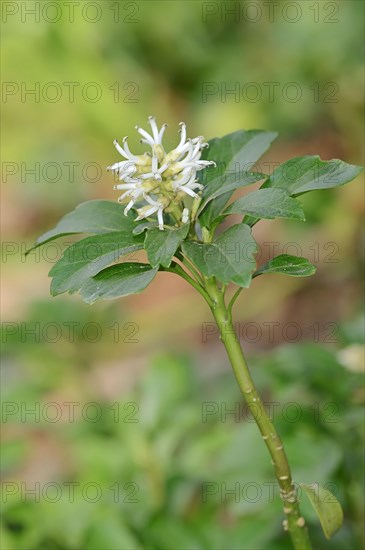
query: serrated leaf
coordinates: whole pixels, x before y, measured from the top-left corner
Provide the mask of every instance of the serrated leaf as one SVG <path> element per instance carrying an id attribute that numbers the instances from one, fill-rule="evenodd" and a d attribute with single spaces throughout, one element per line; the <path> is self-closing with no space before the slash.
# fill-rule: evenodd
<path id="1" fill-rule="evenodd" d="M 231 227 L 224 232 L 211 243 L 200 243 L 193 241 L 184 241 L 182 245 L 182 250 L 197 266 L 205 276 L 214 276 L 223 283 L 233 282 L 240 286 L 245 287 L 249 286 L 252 278 L 252 274 L 256 267 L 256 262 L 254 256 L 257 251 L 257 245 L 252 236 L 250 227 L 244 224 L 239 224 Z"/>
<path id="2" fill-rule="evenodd" d="M 133 219 L 132 213 L 128 216 L 124 216 L 124 207 L 118 203 L 104 200 L 92 200 L 80 204 L 72 211 L 64 216 L 57 224 L 54 228 L 48 231 L 36 239 L 35 246 L 28 250 L 26 254 L 43 244 L 66 235 L 78 233 L 88 233 L 97 234 L 108 233 L 114 231 L 127 231 L 132 232 L 135 225 Z"/>
<path id="3" fill-rule="evenodd" d="M 269 219 L 280 218 L 288 218 L 292 219 L 305 220 L 305 216 L 300 204 L 297 200 L 291 197 L 285 190 L 279 189 L 261 189 L 248 194 L 234 202 L 225 210 L 224 214 L 245 214 L 259 218 Z"/>
<path id="4" fill-rule="evenodd" d="M 134 237 L 132 232 L 122 231 L 115 232 L 91 236 L 81 240 L 67 248 L 60 260 L 54 265 L 49 274 L 53 279 L 51 285 L 51 294 L 54 296 L 67 291 L 71 293 L 78 291 L 87 279 L 94 276 L 110 264 L 118 260 L 120 256 L 143 248 L 143 237 Z"/>
<path id="5" fill-rule="evenodd" d="M 162 231 L 158 229 L 152 229 L 147 232 L 145 239 L 144 246 L 147 253 L 150 264 L 154 267 L 161 265 L 168 268 L 176 251 L 187 235 L 189 230 L 189 224 L 185 224 L 184 226 L 174 229 L 167 228 Z"/>
<path id="6" fill-rule="evenodd" d="M 316 271 L 316 267 L 305 258 L 283 254 L 276 257 L 269 261 L 258 269 L 254 274 L 253 277 L 263 274 L 272 273 L 284 274 L 297 277 L 312 276 Z"/>
<path id="7" fill-rule="evenodd" d="M 330 539 L 341 527 L 343 520 L 343 513 L 341 505 L 333 494 L 327 489 L 317 484 L 312 484 L 310 485 L 301 483 L 300 485 L 304 490 L 317 514 L 320 520 L 323 531 L 327 539 Z"/>
<path id="8" fill-rule="evenodd" d="M 209 148 L 203 151 L 202 158 L 216 161 L 217 168 L 208 168 L 199 174 L 200 180 L 204 187 L 202 205 L 204 209 L 199 218 L 201 225 L 207 227 L 211 227 L 215 219 L 219 215 L 235 189 L 240 188 L 239 182 L 243 181 L 242 186 L 252 183 L 253 174 L 248 175 L 248 171 L 270 146 L 273 140 L 277 137 L 277 133 L 260 130 L 242 130 L 227 135 L 221 138 L 215 138 L 209 141 Z M 211 196 L 219 191 L 220 196 L 216 196 L 215 200 L 209 202 Z"/>
<path id="9" fill-rule="evenodd" d="M 264 183 L 262 188 L 274 187 L 278 187 L 283 189 L 293 196 L 299 195 L 314 190 L 333 188 L 348 183 L 360 174 L 363 168 L 355 165 L 348 164 L 340 160 L 336 159 L 328 161 L 322 161 L 319 156 L 303 156 L 289 160 L 280 165 Z"/>
<path id="10" fill-rule="evenodd" d="M 111 299 L 138 293 L 145 289 L 151 283 L 159 268 L 153 268 L 147 264 L 131 262 L 114 265 L 105 269 L 87 281 L 81 289 L 80 294 L 85 302 L 91 304 L 100 299 Z"/>

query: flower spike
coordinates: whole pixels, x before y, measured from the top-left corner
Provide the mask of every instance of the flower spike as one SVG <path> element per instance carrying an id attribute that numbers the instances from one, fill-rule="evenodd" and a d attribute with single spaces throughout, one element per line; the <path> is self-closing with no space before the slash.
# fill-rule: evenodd
<path id="1" fill-rule="evenodd" d="M 158 127 L 155 117 L 149 115 L 148 120 L 150 128 L 150 133 L 138 126 L 134 126 L 141 137 L 140 142 L 146 144 L 151 148 L 151 152 L 147 152 L 142 155 L 135 155 L 130 151 L 127 141 L 127 136 L 123 138 L 122 145 L 114 139 L 114 145 L 124 160 L 113 164 L 106 169 L 115 173 L 122 183 L 114 185 L 114 189 L 125 192 L 118 198 L 119 202 L 129 199 L 123 213 L 127 215 L 132 208 L 136 208 L 138 215 L 137 220 L 145 219 L 156 214 L 160 230 L 164 230 L 164 211 L 173 212 L 176 224 L 188 223 L 190 216 L 189 210 L 184 203 L 185 199 L 191 201 L 190 197 L 197 198 L 204 187 L 195 179 L 197 172 L 215 164 L 213 161 L 200 160 L 202 151 L 208 145 L 205 141 L 203 136 L 198 136 L 192 139 L 187 138 L 187 131 L 185 122 L 179 122 L 180 139 L 176 148 L 166 154 L 161 142 L 168 124 Z"/>

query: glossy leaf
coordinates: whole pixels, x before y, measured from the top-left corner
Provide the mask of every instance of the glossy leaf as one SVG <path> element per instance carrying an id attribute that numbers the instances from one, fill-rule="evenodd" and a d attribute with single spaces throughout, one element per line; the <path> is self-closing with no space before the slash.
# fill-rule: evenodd
<path id="1" fill-rule="evenodd" d="M 211 243 L 200 243 L 193 241 L 185 241 L 182 245 L 182 250 L 193 262 L 205 276 L 216 276 L 221 282 L 226 283 L 233 282 L 240 286 L 245 287 L 249 286 L 252 278 L 252 274 L 256 267 L 256 262 L 254 256 L 257 250 L 257 245 L 251 234 L 249 226 L 243 224 L 233 225 Z"/>
<path id="2" fill-rule="evenodd" d="M 279 166 L 262 186 L 263 188 L 272 187 L 278 187 L 285 190 L 291 195 L 296 196 L 314 190 L 333 188 L 348 183 L 356 177 L 362 172 L 363 168 L 355 165 L 348 164 L 340 160 L 336 159 L 328 161 L 322 161 L 319 156 L 305 156 L 295 158 L 287 161 Z"/>
<path id="3" fill-rule="evenodd" d="M 246 131 L 242 130 L 227 135 L 221 138 L 215 138 L 209 141 L 209 148 L 204 151 L 202 157 L 207 160 L 215 160 L 217 168 L 208 168 L 199 174 L 201 182 L 204 186 L 201 208 L 200 222 L 202 226 L 211 227 L 215 219 L 219 215 L 235 189 L 241 186 L 248 185 L 258 180 L 249 171 L 252 166 L 270 146 L 273 140 L 277 137 L 277 133 L 260 130 L 254 130 Z M 261 180 L 261 174 L 256 177 Z M 211 200 L 214 195 L 215 201 Z"/>
<path id="4" fill-rule="evenodd" d="M 49 274 L 53 279 L 51 285 L 51 294 L 55 296 L 67 291 L 71 293 L 78 291 L 87 279 L 94 276 L 110 264 L 118 260 L 120 256 L 143 248 L 143 238 L 133 236 L 132 232 L 120 231 L 115 232 L 91 236 L 80 241 L 70 246 L 64 253 L 61 259 L 54 265 Z"/>
<path id="5" fill-rule="evenodd" d="M 189 224 L 187 224 L 177 229 L 171 229 L 167 228 L 162 231 L 158 229 L 152 229 L 147 232 L 144 245 L 147 253 L 150 264 L 154 267 L 161 265 L 168 268 L 176 251 L 187 235 L 189 230 Z"/>
<path id="6" fill-rule="evenodd" d="M 105 269 L 92 278 L 87 281 L 81 289 L 80 294 L 85 302 L 91 304 L 100 299 L 111 299 L 138 293 L 145 289 L 151 282 L 159 269 L 153 268 L 147 264 L 133 263 L 123 263 L 111 266 Z"/>
<path id="7" fill-rule="evenodd" d="M 132 232 L 134 227 L 133 215 L 132 213 L 128 216 L 124 216 L 124 207 L 118 203 L 104 200 L 95 200 L 86 202 L 80 204 L 72 211 L 64 216 L 55 227 L 37 238 L 36 242 L 34 247 L 27 251 L 28 253 L 35 248 L 48 242 L 66 235 L 78 233 L 88 233 L 97 234 L 108 233 L 114 231 L 127 231 Z"/>
<path id="8" fill-rule="evenodd" d="M 305 220 L 305 216 L 300 204 L 297 200 L 291 197 L 288 193 L 281 189 L 261 189 L 248 194 L 239 199 L 232 204 L 225 210 L 224 214 L 245 214 L 259 218 L 269 219 L 280 218 L 288 218 L 292 219 Z"/>
<path id="9" fill-rule="evenodd" d="M 341 505 L 333 494 L 327 489 L 316 483 L 311 485 L 301 484 L 300 485 L 308 497 L 320 520 L 323 531 L 327 539 L 329 539 L 338 531 L 342 524 L 343 520 L 343 513 Z"/>
<path id="10" fill-rule="evenodd" d="M 283 254 L 276 257 L 269 261 L 258 269 L 254 274 L 254 277 L 262 274 L 275 273 L 284 274 L 297 277 L 312 276 L 316 271 L 316 267 L 305 258 Z"/>

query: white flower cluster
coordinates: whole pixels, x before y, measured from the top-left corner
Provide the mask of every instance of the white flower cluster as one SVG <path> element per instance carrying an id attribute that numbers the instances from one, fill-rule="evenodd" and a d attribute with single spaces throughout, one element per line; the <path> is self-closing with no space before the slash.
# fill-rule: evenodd
<path id="1" fill-rule="evenodd" d="M 115 139 L 114 143 L 115 147 L 125 160 L 111 165 L 108 169 L 114 172 L 123 183 L 115 185 L 114 189 L 124 191 L 117 201 L 129 200 L 124 212 L 126 216 L 129 210 L 137 204 L 138 220 L 147 218 L 157 213 L 159 228 L 164 229 L 163 211 L 170 212 L 176 217 L 176 222 L 188 223 L 190 215 L 188 209 L 184 207 L 183 201 L 185 196 L 198 197 L 196 190 L 200 190 L 204 187 L 196 181 L 196 173 L 210 165 L 216 165 L 213 161 L 200 160 L 202 149 L 208 146 L 202 136 L 187 140 L 186 123 L 180 122 L 180 141 L 177 147 L 168 153 L 163 149 L 162 138 L 167 127 L 166 123 L 159 130 L 155 118 L 150 115 L 149 119 L 152 135 L 136 125 L 137 130 L 142 137 L 141 142 L 151 146 L 151 152 L 147 152 L 142 155 L 135 155 L 131 153 L 127 143 L 127 136 L 123 140 L 123 147 Z"/>

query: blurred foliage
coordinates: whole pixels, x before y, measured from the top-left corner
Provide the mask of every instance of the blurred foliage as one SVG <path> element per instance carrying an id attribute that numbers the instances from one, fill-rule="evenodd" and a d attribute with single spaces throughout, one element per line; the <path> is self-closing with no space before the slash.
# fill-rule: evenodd
<path id="1" fill-rule="evenodd" d="M 75 343 L 69 347 L 76 355 L 83 354 L 85 370 L 77 380 L 66 366 L 73 356 L 63 357 L 61 370 L 58 343 L 22 341 L 20 333 L 6 335 L 7 347 L 3 362 L 5 367 L 3 405 L 4 419 L 2 548 L 7 550 L 76 549 L 207 549 L 235 548 L 270 549 L 289 548 L 287 539 L 281 531 L 281 503 L 269 461 L 257 429 L 248 413 L 229 370 L 206 376 L 189 356 L 161 355 L 154 360 L 135 388 L 115 401 L 84 390 L 95 354 L 104 353 L 106 341 L 84 345 L 80 353 L 80 337 L 75 332 Z M 273 352 L 256 356 L 251 362 L 254 376 L 285 443 L 296 482 L 327 484 L 345 509 L 345 525 L 330 543 L 325 541 L 312 509 L 303 495 L 303 506 L 316 547 L 341 550 L 345 547 L 360 549 L 363 505 L 359 483 L 363 476 L 362 461 L 363 434 L 361 428 L 364 401 L 363 376 L 354 369 L 347 369 L 339 354 L 320 345 L 309 344 L 279 346 Z M 341 347 L 348 349 L 363 342 L 351 323 L 341 329 Z M 31 327 L 32 319 L 45 320 L 48 314 L 40 306 L 33 310 L 26 324 Z M 84 307 L 73 310 L 73 319 L 82 321 Z M 26 470 L 34 452 L 37 458 L 33 473 Z M 66 406 L 67 402 L 78 403 L 73 418 Z M 68 317 L 60 301 L 58 320 Z M 105 327 L 112 319 L 112 310 L 109 314 L 100 324 Z M 62 417 L 54 422 L 56 407 L 62 411 Z M 62 459 L 55 472 L 49 467 L 58 463 L 55 454 Z M 25 414 L 38 404 L 38 414 Z M 77 385 L 73 399 L 69 381 Z M 16 412 L 9 403 L 20 406 Z"/>
<path id="2" fill-rule="evenodd" d="M 122 136 L 152 113 L 173 127 L 182 119 L 187 121 L 191 134 L 203 134 L 208 139 L 241 128 L 261 128 L 278 130 L 284 143 L 293 140 L 314 141 L 317 147 L 325 137 L 324 151 L 333 148 L 336 156 L 341 154 L 347 162 L 358 161 L 361 154 L 363 91 L 362 72 L 363 46 L 361 37 L 363 4 L 355 0 L 338 3 L 338 12 L 333 16 L 319 3 L 319 14 L 305 4 L 301 4 L 302 16 L 294 23 L 287 20 L 287 1 L 277 2 L 274 19 L 270 22 L 268 2 L 257 2 L 262 14 L 257 21 L 244 2 L 212 3 L 217 13 L 205 15 L 207 2 L 160 1 L 122 2 L 107 0 L 99 3 L 100 13 L 95 23 L 88 22 L 81 5 L 76 6 L 72 23 L 66 6 L 59 21 L 49 23 L 42 14 L 37 22 L 32 15 L 22 17 L 22 12 L 36 3 L 29 1 L 3 23 L 3 80 L 18 87 L 15 93 L 7 95 L 2 126 L 8 136 L 3 148 L 3 161 L 8 162 L 25 162 L 30 169 L 37 160 L 43 166 L 50 162 L 58 162 L 63 170 L 57 180 L 57 171 L 51 169 L 37 184 L 29 174 L 23 182 L 21 172 L 7 179 L 24 207 L 39 210 L 61 210 L 91 195 L 104 196 L 112 191 L 108 182 L 99 189 L 106 176 L 99 173 L 94 184 L 95 171 L 83 172 L 84 165 L 94 161 L 101 167 L 109 165 L 115 156 L 112 145 L 113 138 Z M 100 93 L 96 101 L 91 100 L 96 90 L 87 90 L 88 83 L 96 83 Z M 214 83 L 214 93 L 205 97 L 204 90 L 207 83 Z M 75 169 L 75 178 L 70 178 L 69 162 L 81 163 Z M 238 97 L 223 92 L 234 88 L 237 82 L 239 90 Z M 57 102 L 47 98 L 57 97 L 56 88 L 46 88 L 54 82 L 61 94 Z M 302 153 L 318 153 L 309 144 L 303 147 Z M 70 87 L 63 83 L 75 83 L 74 98 L 70 99 Z M 301 100 L 293 101 L 295 86 L 300 92 Z M 25 94 L 39 85 L 39 95 Z M 269 87 L 265 82 L 275 86 L 274 96 L 270 98 Z M 135 147 L 137 139 L 131 135 L 131 145 Z M 294 83 L 294 88 L 284 91 L 289 83 Z M 227 9 L 233 9 L 234 15 L 224 14 Z M 48 18 L 56 17 L 50 8 Z M 96 17 L 91 9 L 88 18 Z M 296 15 L 288 10 L 289 19 Z M 134 5 L 136 11 L 129 17 Z"/>

